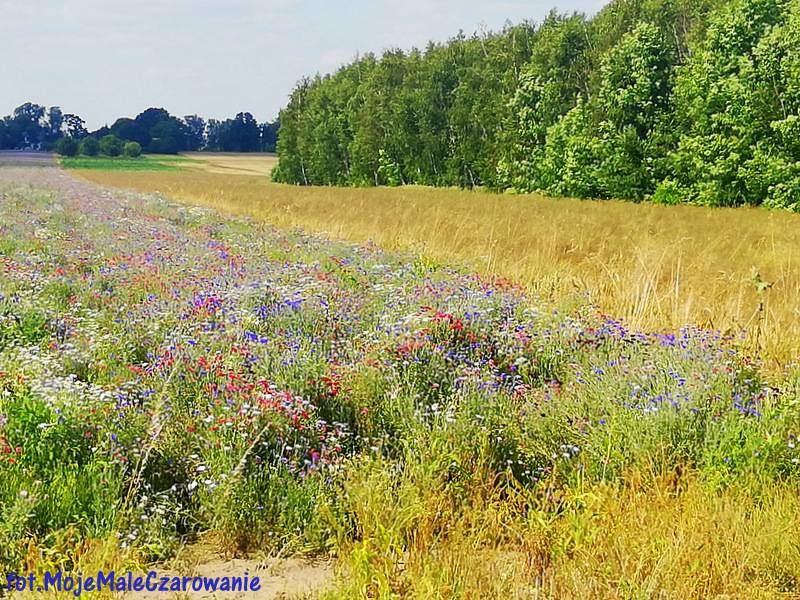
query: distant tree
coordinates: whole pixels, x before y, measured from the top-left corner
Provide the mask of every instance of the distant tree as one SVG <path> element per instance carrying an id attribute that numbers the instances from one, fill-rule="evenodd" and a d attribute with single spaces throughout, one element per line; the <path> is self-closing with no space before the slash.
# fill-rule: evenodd
<path id="1" fill-rule="evenodd" d="M 64 116 L 60 107 L 56 106 L 49 107 L 47 114 L 47 123 L 44 137 L 44 141 L 49 142 L 54 142 L 63 136 L 62 128 L 64 121 Z"/>
<path id="2" fill-rule="evenodd" d="M 11 119 L 7 124 L 11 132 L 14 143 L 13 147 L 18 148 L 37 147 L 47 138 L 47 130 L 45 116 L 46 111 L 45 107 L 32 103 L 28 102 L 16 108 Z"/>
<path id="3" fill-rule="evenodd" d="M 75 139 L 81 139 L 88 135 L 84 120 L 75 114 L 68 113 L 63 115 L 63 128 L 66 136 Z"/>
<path id="4" fill-rule="evenodd" d="M 98 140 L 105 136 L 111 134 L 109 126 L 105 125 L 94 131 L 90 132 L 90 135 Z"/>
<path id="5" fill-rule="evenodd" d="M 216 119 L 209 119 L 206 126 L 206 138 L 205 149 L 211 151 L 221 151 L 221 140 L 223 132 L 226 126 L 224 122 Z"/>
<path id="6" fill-rule="evenodd" d="M 260 134 L 260 145 L 259 150 L 263 152 L 276 152 L 278 134 L 280 126 L 279 120 L 274 122 L 268 122 L 264 123 L 259 126 Z"/>
<path id="7" fill-rule="evenodd" d="M 259 150 L 260 144 L 260 130 L 257 122 L 251 113 L 247 112 L 240 112 L 233 119 L 226 121 L 224 130 L 222 134 L 221 145 L 223 151 L 232 152 L 254 152 Z"/>
<path id="8" fill-rule="evenodd" d="M 169 112 L 162 108 L 151 108 L 153 107 L 147 109 L 138 115 L 135 120 L 145 131 L 149 131 L 159 123 L 163 121 L 169 120 L 171 116 Z"/>
<path id="9" fill-rule="evenodd" d="M 123 150 L 123 154 L 127 157 L 134 158 L 138 157 L 142 154 L 142 150 L 141 145 L 137 142 L 133 141 L 129 141 L 124 143 Z"/>
<path id="10" fill-rule="evenodd" d="M 79 142 L 73 138 L 67 137 L 61 137 L 55 144 L 54 148 L 55 152 L 63 156 L 72 157 L 77 155 L 79 150 Z"/>
<path id="11" fill-rule="evenodd" d="M 196 115 L 185 115 L 184 122 L 186 126 L 186 150 L 195 151 L 202 149 L 206 143 L 205 137 L 206 125 L 204 119 Z"/>
<path id="12" fill-rule="evenodd" d="M 139 122 L 133 119 L 127 118 L 118 118 L 110 128 L 110 133 L 125 141 L 134 141 L 140 144 L 140 146 L 147 146 L 150 142 L 151 137 L 148 130 Z"/>
<path id="13" fill-rule="evenodd" d="M 119 156 L 122 150 L 123 144 L 121 140 L 112 134 L 109 134 L 100 139 L 99 144 L 99 150 L 101 154 L 111 157 Z"/>
<path id="14" fill-rule="evenodd" d="M 45 115 L 46 110 L 45 107 L 40 105 L 28 102 L 15 108 L 13 115 L 15 119 L 40 125 Z"/>
<path id="15" fill-rule="evenodd" d="M 98 140 L 93 137 L 85 137 L 80 141 L 79 148 L 79 154 L 87 156 L 97 156 L 100 150 L 100 146 Z"/>
<path id="16" fill-rule="evenodd" d="M 171 154 L 187 150 L 194 151 L 204 149 L 248 152 L 257 151 L 274 151 L 277 139 L 278 122 L 259 125 L 250 112 L 240 112 L 234 118 L 223 121 L 211 120 L 207 122 L 199 115 L 187 115 L 182 119 L 172 116 L 163 108 L 148 108 L 137 115 L 134 119 L 123 117 L 116 119 L 111 126 L 105 125 L 92 132 L 88 131 L 82 118 L 72 113 L 64 114 L 58 106 L 48 108 L 29 102 L 15 108 L 13 115 L 0 119 L 0 148 L 51 148 L 59 138 L 68 137 L 78 141 L 90 136 L 98 141 L 111 135 L 122 142 L 136 141 L 144 151 Z M 96 142 L 89 142 L 90 152 Z M 114 151 L 115 143 L 109 146 Z"/>
<path id="17" fill-rule="evenodd" d="M 150 129 L 151 140 L 146 150 L 151 153 L 164 154 L 174 154 L 186 150 L 187 144 L 187 126 L 180 120 L 174 117 L 169 118 L 158 122 L 155 126 Z"/>

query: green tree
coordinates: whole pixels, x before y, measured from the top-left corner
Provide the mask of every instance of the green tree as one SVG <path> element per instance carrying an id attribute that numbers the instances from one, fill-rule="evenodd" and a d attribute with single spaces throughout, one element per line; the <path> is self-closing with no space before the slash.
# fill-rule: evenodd
<path id="1" fill-rule="evenodd" d="M 151 107 L 138 114 L 134 120 L 143 130 L 148 132 L 159 123 L 170 119 L 171 115 L 166 109 Z"/>
<path id="2" fill-rule="evenodd" d="M 63 137 L 62 128 L 64 124 L 64 116 L 60 107 L 56 106 L 53 106 L 48 109 L 46 129 L 43 137 L 45 142 L 46 141 L 51 143 Z"/>
<path id="3" fill-rule="evenodd" d="M 499 184 L 523 192 L 546 190 L 553 185 L 555 175 L 542 170 L 548 130 L 576 106 L 578 99 L 587 97 L 589 50 L 588 24 L 582 15 L 564 16 L 552 12 L 536 33 L 529 63 L 523 69 L 516 88 L 508 103 L 509 109 L 502 134 L 502 156 L 498 165 Z"/>
<path id="4" fill-rule="evenodd" d="M 100 145 L 96 138 L 92 137 L 85 137 L 80 141 L 79 148 L 79 154 L 92 157 L 97 156 L 100 150 Z"/>
<path id="5" fill-rule="evenodd" d="M 381 183 L 393 187 L 401 185 L 403 181 L 399 165 L 387 155 L 385 151 L 381 149 L 379 152 L 379 159 L 378 176 Z"/>
<path id="6" fill-rule="evenodd" d="M 137 142 L 133 141 L 129 141 L 124 143 L 122 152 L 124 156 L 132 158 L 138 157 L 142 154 L 142 150 L 141 145 Z"/>
<path id="7" fill-rule="evenodd" d="M 247 112 L 240 112 L 232 119 L 225 122 L 225 127 L 221 135 L 220 145 L 222 150 L 228 152 L 255 152 L 259 150 L 260 134 L 258 123 L 251 113 Z"/>
<path id="8" fill-rule="evenodd" d="M 277 145 L 280 161 L 272 176 L 278 181 L 303 184 L 377 185 L 391 182 L 507 188 L 524 192 L 537 190 L 556 195 L 732 205 L 763 202 L 774 207 L 800 208 L 798 84 L 800 39 L 797 0 L 612 0 L 596 16 L 550 14 L 539 27 L 525 23 L 494 33 L 454 37 L 446 42 L 407 52 L 397 50 L 361 57 L 330 75 L 301 80 L 280 116 L 281 130 Z"/>
<path id="9" fill-rule="evenodd" d="M 79 143 L 75 139 L 67 137 L 63 137 L 56 142 L 54 148 L 55 152 L 63 156 L 72 157 L 77 155 L 79 150 Z"/>
<path id="10" fill-rule="evenodd" d="M 572 196 L 584 198 L 599 198 L 605 194 L 601 185 L 600 168 L 603 155 L 603 141 L 594 128 L 590 111 L 581 99 L 577 105 L 547 131 L 541 170 L 541 188 L 551 194 L 562 196 Z"/>
<path id="11" fill-rule="evenodd" d="M 669 147 L 672 72 L 674 63 L 669 46 L 657 27 L 648 23 L 640 23 L 617 44 L 606 56 L 601 67 L 601 83 L 596 107 L 600 121 L 597 130 L 603 142 L 599 176 L 602 194 L 607 197 L 642 199 L 653 192 L 657 182 L 664 178 L 664 163 Z"/>
<path id="12" fill-rule="evenodd" d="M 779 157 L 782 140 L 791 140 L 791 116 L 797 112 L 792 100 L 792 79 L 796 82 L 797 46 L 796 17 L 787 23 L 791 2 L 776 0 L 739 0 L 729 3 L 713 16 L 705 38 L 698 46 L 688 64 L 680 70 L 676 83 L 675 112 L 683 133 L 677 149 L 671 156 L 674 182 L 686 200 L 704 204 L 732 206 L 763 201 L 773 187 L 793 180 L 792 167 Z M 782 129 L 790 136 L 781 135 Z M 780 187 L 773 190 L 780 194 Z"/>
<path id="13" fill-rule="evenodd" d="M 303 123 L 305 112 L 305 99 L 311 80 L 303 79 L 295 88 L 290 96 L 288 104 L 280 113 L 281 131 L 277 144 L 277 151 L 281 158 L 278 165 L 272 171 L 273 181 L 306 185 L 310 183 L 306 170 L 303 147 L 304 136 Z M 209 145 L 211 145 L 219 127 L 218 122 L 209 122 Z"/>
<path id="14" fill-rule="evenodd" d="M 259 138 L 260 136 L 259 150 L 263 152 L 276 152 L 277 141 L 280 125 L 279 121 L 267 122 L 259 125 Z"/>
<path id="15" fill-rule="evenodd" d="M 174 117 L 170 117 L 159 121 L 149 130 L 150 140 L 146 150 L 151 153 L 162 154 L 175 154 L 186 149 L 187 128 L 183 122 Z"/>
<path id="16" fill-rule="evenodd" d="M 118 118 L 110 128 L 110 133 L 124 141 L 134 141 L 140 144 L 140 146 L 146 146 L 150 143 L 151 139 L 149 131 L 142 122 L 128 118 Z"/>
<path id="17" fill-rule="evenodd" d="M 45 115 L 46 111 L 45 107 L 29 102 L 27 102 L 14 109 L 13 117 L 7 121 L 7 126 L 14 142 L 14 148 L 20 148 L 37 147 L 46 139 L 48 128 L 46 125 Z"/>
<path id="18" fill-rule="evenodd" d="M 123 146 L 123 142 L 113 134 L 109 134 L 99 139 L 99 150 L 101 154 L 111 157 L 116 157 L 121 154 Z"/>
<path id="19" fill-rule="evenodd" d="M 197 151 L 204 147 L 206 140 L 206 124 L 205 120 L 197 115 L 186 115 L 183 120 L 186 125 L 186 150 L 193 151 Z"/>
<path id="20" fill-rule="evenodd" d="M 64 128 L 66 136 L 79 140 L 88 135 L 84 120 L 77 115 L 68 113 L 64 115 Z"/>

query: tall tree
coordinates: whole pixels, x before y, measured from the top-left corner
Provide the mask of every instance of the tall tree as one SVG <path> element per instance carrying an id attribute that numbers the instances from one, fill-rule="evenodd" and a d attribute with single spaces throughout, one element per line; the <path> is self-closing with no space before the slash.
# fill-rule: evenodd
<path id="1" fill-rule="evenodd" d="M 88 132 L 85 126 L 85 121 L 77 115 L 69 113 L 64 115 L 64 122 L 63 126 L 65 135 L 74 139 L 81 139 L 87 136 Z"/>
<path id="2" fill-rule="evenodd" d="M 143 111 L 143 112 L 136 116 L 135 120 L 142 128 L 148 132 L 160 122 L 168 120 L 171 116 L 169 112 L 162 108 L 157 108 L 151 107 Z"/>
<path id="3" fill-rule="evenodd" d="M 124 117 L 116 120 L 110 128 L 110 133 L 122 140 L 138 142 L 143 148 L 150 144 L 151 138 L 150 129 L 146 127 L 144 121 Z"/>
<path id="4" fill-rule="evenodd" d="M 205 120 L 197 115 L 187 115 L 183 118 L 186 125 L 186 149 L 192 151 L 197 151 L 204 147 L 206 142 L 206 125 Z"/>
<path id="5" fill-rule="evenodd" d="M 44 141 L 52 143 L 62 137 L 62 128 L 64 121 L 64 116 L 60 107 L 56 106 L 51 106 L 47 112 L 47 119 L 46 130 L 43 135 Z"/>
<path id="6" fill-rule="evenodd" d="M 785 0 L 737 0 L 725 6 L 713 18 L 706 37 L 694 52 L 689 63 L 680 72 L 676 85 L 676 116 L 683 131 L 678 148 L 672 156 L 676 194 L 698 203 L 730 206 L 769 200 L 772 194 L 784 195 L 780 187 L 797 178 L 797 154 L 786 166 L 771 160 L 770 156 L 791 147 L 797 131 L 793 124 L 797 117 L 798 87 L 797 5 Z"/>
<path id="7" fill-rule="evenodd" d="M 147 149 L 148 152 L 160 154 L 175 154 L 187 149 L 187 126 L 180 120 L 175 117 L 171 117 L 157 121 L 155 125 L 149 129 L 150 140 Z"/>

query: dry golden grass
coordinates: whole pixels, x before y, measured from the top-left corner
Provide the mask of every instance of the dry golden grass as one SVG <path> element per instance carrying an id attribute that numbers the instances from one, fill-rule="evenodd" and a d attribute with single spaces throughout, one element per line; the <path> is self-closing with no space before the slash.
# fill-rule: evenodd
<path id="1" fill-rule="evenodd" d="M 277 156 L 273 154 L 233 153 L 188 152 L 181 154 L 197 162 L 185 164 L 186 167 L 210 173 L 234 175 L 258 175 L 269 176 L 278 161 Z"/>
<path id="2" fill-rule="evenodd" d="M 749 331 L 748 350 L 759 352 L 773 368 L 794 358 L 800 348 L 800 215 L 756 209 L 711 209 L 687 206 L 671 207 L 610 201 L 597 202 L 417 187 L 350 189 L 277 185 L 262 177 L 205 172 L 138 173 L 82 171 L 84 177 L 103 184 L 164 193 L 183 201 L 266 220 L 280 226 L 295 226 L 358 242 L 372 240 L 385 247 L 411 250 L 439 260 L 505 276 L 526 285 L 534 293 L 561 301 L 585 296 L 605 312 L 625 319 L 632 327 L 662 331 L 690 323 L 731 332 Z M 242 171 L 251 168 L 247 158 L 224 157 L 216 162 L 220 170 L 242 164 Z M 759 286 L 755 274 L 770 286 Z"/>
<path id="3" fill-rule="evenodd" d="M 800 548 L 791 533 L 800 527 L 800 502 L 795 489 L 780 484 L 763 490 L 757 498 L 747 485 L 713 491 L 691 474 L 685 476 L 677 489 L 669 479 L 642 473 L 629 473 L 624 484 L 595 485 L 592 489 L 571 489 L 558 500 L 559 510 L 555 511 L 540 489 L 519 489 L 517 493 L 499 496 L 491 484 L 472 490 L 467 508 L 453 508 L 452 499 L 441 487 L 421 473 L 398 478 L 360 464 L 347 485 L 349 507 L 360 526 L 358 539 L 339 544 L 344 565 L 332 598 L 501 599 L 581 600 L 589 598 L 615 600 L 661 598 L 665 600 L 788 598 L 781 590 L 795 589 L 800 577 Z"/>

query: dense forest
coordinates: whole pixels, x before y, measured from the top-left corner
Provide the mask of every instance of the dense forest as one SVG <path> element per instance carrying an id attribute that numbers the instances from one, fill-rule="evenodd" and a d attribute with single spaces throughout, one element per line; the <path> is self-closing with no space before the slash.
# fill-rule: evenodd
<path id="1" fill-rule="evenodd" d="M 54 149 L 66 155 L 83 151 L 89 155 L 100 152 L 113 156 L 121 153 L 126 146 L 153 153 L 174 154 L 182 151 L 273 152 L 276 146 L 278 123 L 258 123 L 250 112 L 241 112 L 229 120 L 204 119 L 196 115 L 188 115 L 181 119 L 172 115 L 163 108 L 148 108 L 134 118 L 119 118 L 110 126 L 104 126 L 95 131 L 88 131 L 83 120 L 76 114 L 64 113 L 57 105 L 49 108 L 29 102 L 17 107 L 12 114 L 0 120 L 0 149 Z"/>
<path id="2" fill-rule="evenodd" d="M 300 81 L 280 117 L 279 164 L 273 175 L 277 181 L 301 184 L 370 185 L 420 184 L 494 188 L 520 192 L 539 191 L 553 195 L 695 203 L 723 206 L 754 204 L 800 209 L 800 2 L 795 0 L 614 0 L 594 17 L 552 13 L 540 24 L 508 25 L 502 32 L 468 37 L 461 34 L 447 42 L 409 51 L 391 50 L 378 57 L 371 54 L 360 57 L 333 74 Z"/>

